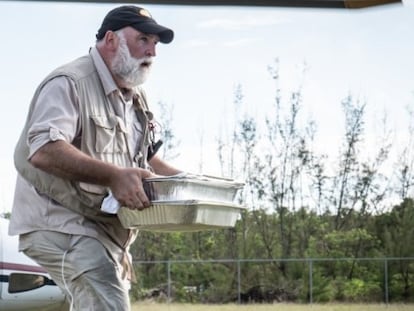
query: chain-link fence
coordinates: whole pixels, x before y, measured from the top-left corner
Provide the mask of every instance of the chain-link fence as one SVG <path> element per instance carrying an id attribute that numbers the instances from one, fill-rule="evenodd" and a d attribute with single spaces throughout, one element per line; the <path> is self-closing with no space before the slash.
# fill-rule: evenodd
<path id="1" fill-rule="evenodd" d="M 337 301 L 370 302 L 382 302 L 387 304 L 391 302 L 414 302 L 414 257 L 407 258 L 313 258 L 291 259 L 238 259 L 192 260 L 138 261 L 134 261 L 139 283 L 134 285 L 132 294 L 137 300 L 147 298 L 162 299 L 166 301 L 211 303 L 219 303 L 234 302 L 238 303 L 255 302 L 303 302 L 307 303 Z"/>

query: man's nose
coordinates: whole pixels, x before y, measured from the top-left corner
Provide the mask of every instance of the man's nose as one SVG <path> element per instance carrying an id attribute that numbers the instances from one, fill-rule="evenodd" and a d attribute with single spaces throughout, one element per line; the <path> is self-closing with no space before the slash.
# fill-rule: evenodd
<path id="1" fill-rule="evenodd" d="M 156 45 L 154 44 L 149 47 L 148 48 L 146 51 L 146 55 L 148 58 L 148 56 L 152 57 L 156 56 Z"/>

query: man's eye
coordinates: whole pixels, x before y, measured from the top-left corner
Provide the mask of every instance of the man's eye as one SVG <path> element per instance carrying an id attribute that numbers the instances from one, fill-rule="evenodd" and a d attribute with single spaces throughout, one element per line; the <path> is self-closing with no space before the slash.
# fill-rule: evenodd
<path id="1" fill-rule="evenodd" d="M 152 42 L 156 45 L 157 43 L 158 45 L 159 39 L 154 36 L 155 37 L 149 36 L 141 36 L 140 38 L 139 36 L 139 41 L 144 42 L 142 43 L 149 44 L 151 42 Z"/>

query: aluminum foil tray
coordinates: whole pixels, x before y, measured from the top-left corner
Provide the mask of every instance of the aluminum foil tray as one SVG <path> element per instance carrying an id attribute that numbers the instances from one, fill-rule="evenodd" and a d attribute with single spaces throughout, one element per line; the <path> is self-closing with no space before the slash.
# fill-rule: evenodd
<path id="1" fill-rule="evenodd" d="M 182 174 L 178 175 L 144 179 L 144 188 L 148 197 L 152 201 L 173 201 L 194 200 L 214 202 L 229 203 L 233 202 L 238 192 L 245 185 L 242 183 L 233 181 L 232 179 L 227 179 L 202 175 Z"/>
<path id="2" fill-rule="evenodd" d="M 228 204 L 217 202 L 210 202 L 194 200 L 188 200 L 186 201 L 180 201 L 154 202 L 151 207 L 141 211 L 122 208 L 118 211 L 118 217 L 123 227 L 151 231 L 167 232 L 178 231 L 186 232 L 191 231 L 199 231 L 216 229 L 220 228 L 233 227 L 239 217 L 242 207 L 235 204 Z"/>

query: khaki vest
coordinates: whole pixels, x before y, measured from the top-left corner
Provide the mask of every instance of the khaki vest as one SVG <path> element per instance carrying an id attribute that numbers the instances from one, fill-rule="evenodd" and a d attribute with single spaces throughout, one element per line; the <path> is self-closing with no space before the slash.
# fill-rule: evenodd
<path id="1" fill-rule="evenodd" d="M 80 146 L 75 146 L 85 153 L 97 159 L 124 167 L 144 167 L 148 165 L 146 161 L 149 143 L 148 123 L 152 115 L 148 110 L 144 93 L 137 89 L 133 101 L 138 118 L 142 126 L 143 134 L 138 155 L 135 159 L 130 156 L 124 124 L 120 118 L 116 115 L 110 102 L 106 96 L 98 74 L 91 57 L 87 55 L 57 69 L 44 79 L 36 91 L 30 106 L 28 116 L 29 120 L 40 92 L 45 84 L 52 79 L 59 76 L 67 76 L 74 81 L 80 100 L 80 119 L 82 130 Z M 105 214 L 100 211 L 102 200 L 107 194 L 107 188 L 100 186 L 66 180 L 47 173 L 32 166 L 28 160 L 29 148 L 27 141 L 28 121 L 26 124 L 15 149 L 14 160 L 17 171 L 39 191 L 69 209 L 97 222 L 113 241 L 124 249 L 132 238 L 130 230 L 123 229 L 116 215 Z"/>

